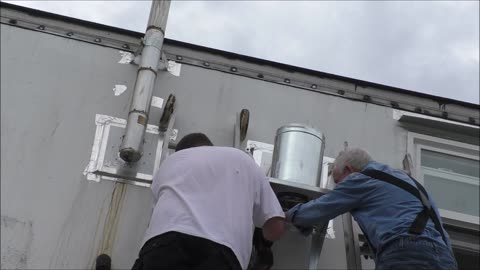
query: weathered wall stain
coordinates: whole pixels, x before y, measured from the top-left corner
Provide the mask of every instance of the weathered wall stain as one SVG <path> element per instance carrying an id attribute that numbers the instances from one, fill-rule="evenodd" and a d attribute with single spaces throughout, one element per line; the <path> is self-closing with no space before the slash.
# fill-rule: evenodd
<path id="1" fill-rule="evenodd" d="M 78 179 L 78 183 L 76 187 L 77 192 L 71 202 L 71 206 L 59 231 L 54 250 L 50 258 L 49 269 L 65 269 L 69 268 L 80 269 L 87 269 L 90 255 L 96 248 L 95 233 L 98 226 L 97 221 L 101 219 L 105 214 L 104 207 L 109 204 L 112 185 L 100 185 L 96 183 L 92 184 L 88 183 L 83 176 Z"/>
<path id="2" fill-rule="evenodd" d="M 32 221 L 21 221 L 15 218 L 7 216 L 1 216 L 1 258 L 0 269 L 26 269 L 28 265 L 28 258 L 30 254 L 30 250 L 33 240 L 33 225 Z"/>
<path id="3" fill-rule="evenodd" d="M 114 243 L 117 232 L 118 224 L 119 219 L 126 191 L 126 184 L 120 183 L 115 183 L 113 191 L 111 200 L 107 214 L 105 218 L 105 223 L 101 237 L 102 237 L 100 243 L 98 250 L 97 255 L 102 254 L 107 254 L 111 256 Z"/>
<path id="4" fill-rule="evenodd" d="M 89 256 L 88 265 L 88 269 L 94 269 L 95 267 L 96 260 L 98 247 L 100 246 L 98 238 L 99 237 L 99 233 L 101 226 L 105 224 L 103 223 L 101 217 L 104 216 L 104 208 L 102 207 L 97 219 L 96 227 L 94 235 L 94 246 L 93 246 L 91 254 Z M 101 205 L 105 205 L 105 201 L 104 203 Z M 103 220 L 103 222 L 105 222 L 105 220 Z"/>
<path id="5" fill-rule="evenodd" d="M 66 268 L 69 263 L 65 262 L 66 258 L 67 257 L 65 253 L 69 250 L 69 241 L 71 234 L 74 229 L 75 225 L 79 222 L 77 217 L 79 213 L 82 209 L 82 201 L 86 195 L 86 185 L 79 184 L 77 193 L 73 201 L 70 209 L 60 232 L 58 240 L 57 239 L 55 250 L 50 260 L 49 268 Z"/>

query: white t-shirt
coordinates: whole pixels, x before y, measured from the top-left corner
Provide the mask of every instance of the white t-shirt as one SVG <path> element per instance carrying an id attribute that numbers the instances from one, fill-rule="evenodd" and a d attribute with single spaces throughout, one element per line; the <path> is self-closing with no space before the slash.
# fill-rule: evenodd
<path id="1" fill-rule="evenodd" d="M 269 183 L 268 179 L 260 168 L 249 155 L 235 148 L 204 146 L 182 150 L 171 155 L 163 162 L 153 179 L 151 187 L 155 201 L 153 212 L 150 223 L 145 235 L 143 243 L 153 237 L 170 231 L 174 231 L 204 238 L 229 247 L 235 254 L 243 269 L 247 268 L 252 248 L 253 226 L 262 227 L 267 220 L 273 217 L 284 217 L 284 213 Z"/>

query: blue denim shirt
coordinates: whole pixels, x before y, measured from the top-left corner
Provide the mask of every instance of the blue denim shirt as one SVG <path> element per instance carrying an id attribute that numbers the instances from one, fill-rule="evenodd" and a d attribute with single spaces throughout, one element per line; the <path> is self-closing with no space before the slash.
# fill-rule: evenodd
<path id="1" fill-rule="evenodd" d="M 407 232 L 417 215 L 423 208 L 421 201 L 406 191 L 389 183 L 373 179 L 360 173 L 352 173 L 335 186 L 333 190 L 318 198 L 304 204 L 299 204 L 290 209 L 287 213 L 286 219 L 299 227 L 310 227 L 315 224 L 328 222 L 332 218 L 349 211 L 362 230 L 368 237 L 372 246 L 378 253 L 385 244 L 401 236 L 412 235 Z M 406 173 L 375 161 L 370 161 L 362 170 L 376 169 L 397 177 L 415 186 L 413 182 Z M 434 227 L 433 221 L 429 219 L 426 227 L 420 237 L 431 239 L 441 244 L 445 245 L 441 235 Z M 429 196 L 432 206 L 439 217 L 438 210 L 430 195 Z M 447 246 L 451 251 L 451 244 L 446 231 L 444 229 L 447 240 Z"/>

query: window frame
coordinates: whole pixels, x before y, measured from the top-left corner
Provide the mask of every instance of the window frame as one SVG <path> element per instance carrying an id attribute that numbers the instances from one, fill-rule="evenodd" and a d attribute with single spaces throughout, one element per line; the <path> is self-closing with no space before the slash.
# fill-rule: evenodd
<path id="1" fill-rule="evenodd" d="M 432 151 L 479 161 L 480 148 L 479 146 L 441 138 L 420 134 L 412 132 L 408 132 L 407 139 L 407 152 L 411 155 L 414 168 L 414 177 L 424 186 L 424 182 L 421 163 L 421 151 L 424 149 L 430 151 Z M 439 210 L 441 217 L 453 220 L 469 223 L 469 224 L 480 225 L 479 216 L 475 216 L 439 208 Z M 456 181 L 453 178 L 452 181 Z"/>

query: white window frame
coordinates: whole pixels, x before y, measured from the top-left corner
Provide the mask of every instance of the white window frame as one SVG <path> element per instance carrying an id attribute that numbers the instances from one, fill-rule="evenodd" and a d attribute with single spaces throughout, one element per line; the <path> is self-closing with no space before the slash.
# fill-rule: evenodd
<path id="1" fill-rule="evenodd" d="M 423 186 L 424 182 L 421 164 L 421 152 L 423 149 L 451 155 L 475 160 L 479 161 L 480 146 L 478 146 L 440 138 L 416 133 L 412 132 L 408 132 L 407 139 L 407 152 L 411 155 L 414 166 L 414 176 Z M 442 209 L 439 209 L 441 217 L 464 222 L 472 224 L 479 225 L 479 216 L 475 216 Z"/>

